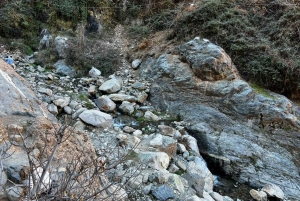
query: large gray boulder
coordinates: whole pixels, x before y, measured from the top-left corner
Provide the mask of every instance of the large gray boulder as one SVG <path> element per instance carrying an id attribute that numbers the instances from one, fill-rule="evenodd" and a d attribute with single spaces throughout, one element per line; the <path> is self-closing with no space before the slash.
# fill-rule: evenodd
<path id="1" fill-rule="evenodd" d="M 222 48 L 214 44 L 213 44 L 206 40 L 200 40 L 198 37 L 192 40 L 187 43 L 183 44 L 180 48 L 180 59 L 187 62 L 193 70 L 194 74 L 202 80 L 207 81 L 213 81 L 226 79 L 227 80 L 232 80 L 239 77 L 237 70 L 232 63 L 231 59 Z"/>
<path id="2" fill-rule="evenodd" d="M 87 110 L 83 112 L 78 117 L 84 122 L 88 124 L 92 125 L 96 127 L 109 128 L 113 126 L 113 121 L 112 116 L 106 113 L 101 112 L 97 110 Z"/>
<path id="3" fill-rule="evenodd" d="M 58 36 L 54 39 L 54 43 L 59 56 L 59 57 L 64 58 L 66 58 L 66 53 L 68 46 L 69 48 L 68 39 L 66 37 Z"/>
<path id="4" fill-rule="evenodd" d="M 111 79 L 105 82 L 100 86 L 99 90 L 104 91 L 108 93 L 113 93 L 117 92 L 121 89 L 122 85 L 122 81 L 121 79 L 117 79 L 113 78 L 114 79 Z"/>
<path id="5" fill-rule="evenodd" d="M 160 56 L 156 59 L 152 58 L 147 59 L 140 65 L 139 72 L 142 77 L 150 81 L 156 80 L 151 85 L 149 100 L 152 104 L 164 111 L 168 110 L 171 114 L 181 116 L 183 120 L 191 124 L 188 130 L 197 140 L 201 155 L 208 159 L 208 164 L 214 163 L 224 172 L 240 182 L 247 182 L 254 186 L 260 187 L 268 183 L 274 183 L 284 190 L 285 195 L 289 198 L 297 198 L 300 193 L 300 165 L 300 144 L 299 131 L 300 127 L 298 107 L 285 97 L 274 93 L 260 94 L 246 82 L 240 79 L 236 69 L 229 58 L 221 48 L 207 41 L 202 41 L 197 38 L 179 47 L 180 55 L 166 54 Z"/>
<path id="6" fill-rule="evenodd" d="M 73 76 L 75 71 L 74 70 L 73 68 L 67 65 L 66 64 L 65 60 L 61 60 L 57 61 L 54 65 L 54 66 L 56 69 L 56 73 L 63 75 L 69 76 Z"/>

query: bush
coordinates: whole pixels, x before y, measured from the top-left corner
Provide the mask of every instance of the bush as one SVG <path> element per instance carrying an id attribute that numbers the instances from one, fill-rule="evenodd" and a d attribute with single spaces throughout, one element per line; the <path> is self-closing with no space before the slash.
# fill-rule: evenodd
<path id="1" fill-rule="evenodd" d="M 120 62 L 120 54 L 118 50 L 112 47 L 107 45 L 102 41 L 98 41 L 98 42 L 86 40 L 84 47 L 80 47 L 74 42 L 73 45 L 68 51 L 66 60 L 68 65 L 75 67 L 76 71 L 84 75 L 87 75 L 90 69 L 94 67 L 100 70 L 102 75 L 108 76 L 114 73 L 118 69 Z"/>

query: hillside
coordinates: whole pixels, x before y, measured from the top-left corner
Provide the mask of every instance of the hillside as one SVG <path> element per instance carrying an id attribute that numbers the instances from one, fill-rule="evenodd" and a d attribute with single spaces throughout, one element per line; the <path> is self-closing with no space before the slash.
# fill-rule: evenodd
<path id="1" fill-rule="evenodd" d="M 13 197 L 18 200 L 25 196 L 41 200 L 73 200 L 164 200 L 201 201 L 266 200 L 297 201 L 300 190 L 300 137 L 300 108 L 295 102 L 299 100 L 299 33 L 300 15 L 299 2 L 283 0 L 251 0 L 246 2 L 238 0 L 112 0 L 11 0 L 0 2 L 0 56 L 3 60 L 9 54 L 14 60 L 16 66 L 11 66 L 0 59 L 0 83 L 1 93 L 0 134 L 3 140 L 0 144 L 0 165 L 2 169 L 0 185 L 0 198 Z M 51 178 L 45 185 L 42 177 L 32 179 L 34 188 L 30 188 L 31 176 L 39 175 L 40 168 Z M 17 161 L 14 154 L 9 155 L 9 147 L 16 148 L 24 160 Z M 40 188 L 41 182 L 46 189 Z"/>

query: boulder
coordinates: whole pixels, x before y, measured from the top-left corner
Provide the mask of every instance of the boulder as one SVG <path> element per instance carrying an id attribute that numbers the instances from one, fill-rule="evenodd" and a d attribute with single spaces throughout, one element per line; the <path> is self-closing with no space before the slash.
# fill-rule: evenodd
<path id="1" fill-rule="evenodd" d="M 66 106 L 70 103 L 70 97 L 61 97 L 53 101 L 54 104 L 59 107 L 62 108 Z"/>
<path id="2" fill-rule="evenodd" d="M 0 95 L 0 123 L 1 121 L 5 127 L 8 124 L 14 123 L 20 125 L 29 121 L 34 120 L 40 118 L 55 120 L 55 118 L 47 109 L 41 101 L 39 101 L 35 94 L 31 89 L 30 84 L 22 77 L 15 72 L 7 63 L 0 59 L 0 78 L 1 82 L 0 87 L 0 91 L 5 92 L 5 95 Z"/>
<path id="3" fill-rule="evenodd" d="M 95 103 L 99 109 L 106 112 L 110 112 L 114 110 L 115 110 L 116 106 L 116 105 L 108 96 L 104 95 L 102 95 L 102 96 L 94 100 Z"/>
<path id="4" fill-rule="evenodd" d="M 87 110 L 83 112 L 78 117 L 84 122 L 88 124 L 92 125 L 96 127 L 109 128 L 113 126 L 113 120 L 111 115 L 101 112 L 97 110 Z"/>
<path id="5" fill-rule="evenodd" d="M 194 161 L 192 161 L 188 162 L 187 167 L 187 173 L 190 174 L 199 175 L 197 179 L 201 177 L 204 182 L 204 187 L 203 185 L 204 190 L 208 192 L 212 192 L 213 190 L 214 178 L 212 174 L 207 167 L 207 165 L 203 158 L 201 157 L 195 157 Z"/>
<path id="6" fill-rule="evenodd" d="M 120 102 L 124 101 L 135 102 L 137 101 L 137 98 L 133 96 L 125 94 L 112 94 L 108 95 L 111 100 Z"/>
<path id="7" fill-rule="evenodd" d="M 166 153 L 162 152 L 141 152 L 139 153 L 138 153 L 140 161 L 152 168 L 158 170 L 164 170 L 168 168 L 170 160 L 169 156 Z"/>
<path id="8" fill-rule="evenodd" d="M 50 103 L 47 107 L 48 111 L 54 115 L 57 115 L 58 113 L 58 109 L 56 105 L 51 103 L 51 105 Z"/>
<path id="9" fill-rule="evenodd" d="M 140 90 L 145 90 L 146 88 L 145 84 L 142 83 L 138 81 L 137 81 L 131 85 L 132 87 L 132 88 Z"/>
<path id="10" fill-rule="evenodd" d="M 157 200 L 161 201 L 165 201 L 169 199 L 173 199 L 174 198 L 174 194 L 172 189 L 169 187 L 165 185 L 160 185 L 162 186 L 157 187 L 152 190 L 152 194 Z"/>
<path id="11" fill-rule="evenodd" d="M 121 105 L 120 104 L 119 108 L 123 113 L 131 115 L 129 114 L 132 114 L 134 112 L 134 108 L 135 104 L 133 103 L 131 103 L 127 101 L 123 101 Z"/>
<path id="12" fill-rule="evenodd" d="M 173 128 L 169 126 L 163 125 L 158 125 L 159 130 L 162 135 L 166 135 L 172 137 L 176 134 L 176 129 Z"/>
<path id="13" fill-rule="evenodd" d="M 93 67 L 92 68 L 89 72 L 89 75 L 94 78 L 96 78 L 100 76 L 101 75 L 101 71 Z"/>
<path id="14" fill-rule="evenodd" d="M 272 198 L 276 198 L 280 200 L 284 200 L 284 193 L 277 185 L 273 184 L 268 184 L 264 185 L 262 189 L 260 190 L 264 192 L 268 195 L 268 197 Z"/>
<path id="15" fill-rule="evenodd" d="M 54 66 L 56 69 L 56 73 L 63 75 L 69 76 L 73 76 L 74 74 L 74 69 L 71 67 L 66 65 L 66 64 L 65 60 L 61 60 L 57 61 L 54 65 Z"/>
<path id="16" fill-rule="evenodd" d="M 104 91 L 111 94 L 117 92 L 121 89 L 122 85 L 122 81 L 121 79 L 117 79 L 113 78 L 114 79 L 111 79 L 105 82 L 100 86 L 99 90 Z"/>
<path id="17" fill-rule="evenodd" d="M 68 43 L 68 39 L 66 37 L 58 36 L 54 39 L 54 43 L 59 56 L 59 57 L 64 58 L 66 58 L 66 52 L 68 47 L 69 47 Z"/>
<path id="18" fill-rule="evenodd" d="M 161 119 L 156 115 L 154 114 L 150 111 L 146 111 L 144 115 L 145 118 L 151 120 L 155 121 L 159 121 Z"/>
<path id="19" fill-rule="evenodd" d="M 251 197 L 255 200 L 258 201 L 267 201 L 267 194 L 263 191 L 257 191 L 253 189 L 251 189 L 250 192 Z"/>
<path id="20" fill-rule="evenodd" d="M 222 48 L 208 41 L 200 40 L 198 37 L 180 46 L 179 50 L 180 60 L 188 63 L 192 69 L 194 74 L 202 80 L 207 81 L 228 80 L 232 80 L 239 77 L 236 67 L 232 63 L 231 59 Z"/>

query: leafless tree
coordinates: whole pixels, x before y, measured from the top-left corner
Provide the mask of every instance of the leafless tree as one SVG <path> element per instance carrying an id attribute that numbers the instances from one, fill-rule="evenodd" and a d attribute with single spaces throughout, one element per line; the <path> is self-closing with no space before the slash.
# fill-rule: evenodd
<path id="1" fill-rule="evenodd" d="M 137 145 L 137 144 L 129 148 L 124 148 L 124 143 L 106 142 L 106 148 L 96 154 L 94 150 L 84 144 L 88 139 L 83 134 L 77 135 L 75 130 L 67 124 L 53 125 L 51 129 L 47 129 L 43 132 L 39 130 L 29 128 L 22 132 L 16 130 L 16 133 L 10 134 L 21 136 L 21 140 L 18 142 L 14 140 L 10 140 L 10 145 L 21 148 L 25 151 L 29 163 L 29 167 L 23 167 L 19 173 L 22 174 L 24 191 L 24 201 L 35 200 L 42 201 L 47 200 L 82 200 L 86 201 L 93 200 L 126 200 L 127 194 L 124 188 L 128 181 L 133 178 L 140 172 L 137 168 L 135 171 L 123 171 L 121 175 L 115 176 L 116 172 L 114 169 L 126 161 Z M 107 173 L 111 173 L 110 178 L 114 179 L 113 181 L 108 179 Z M 125 175 L 129 179 L 121 182 Z M 0 159 L 0 166 L 3 170 L 2 164 Z"/>

